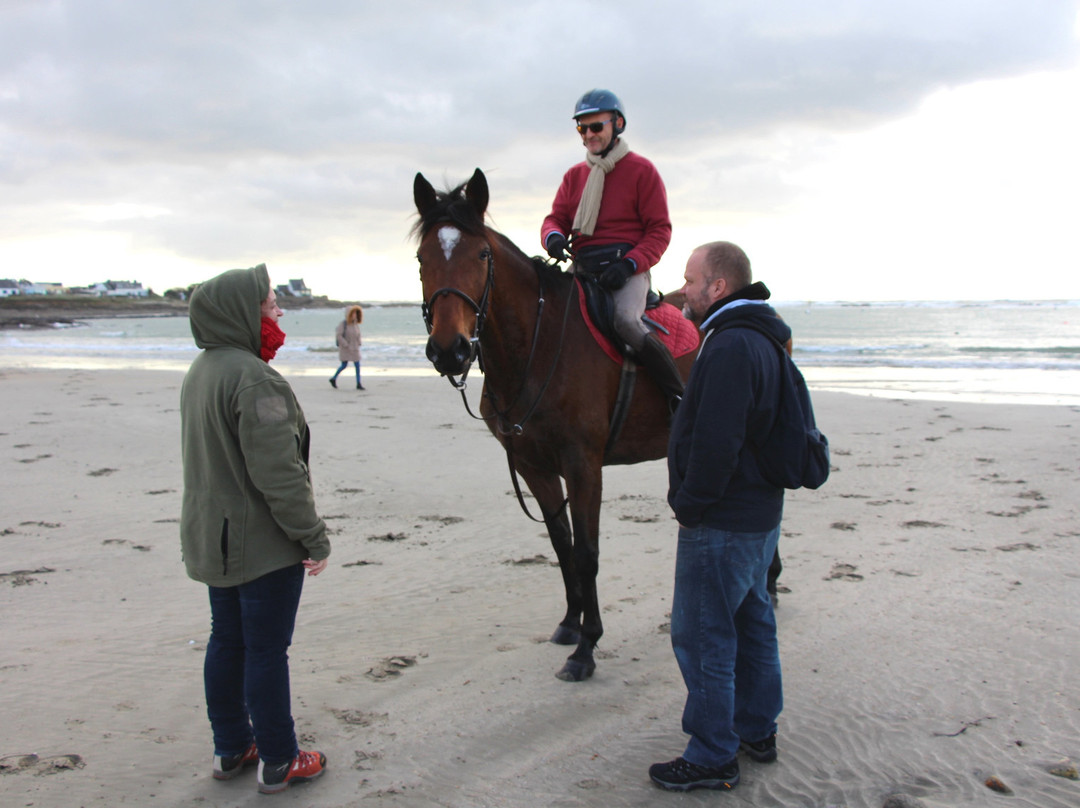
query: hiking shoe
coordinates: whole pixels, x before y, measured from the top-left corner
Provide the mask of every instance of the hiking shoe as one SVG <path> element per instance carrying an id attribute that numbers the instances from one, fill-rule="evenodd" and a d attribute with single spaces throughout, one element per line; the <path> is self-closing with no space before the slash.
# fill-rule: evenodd
<path id="1" fill-rule="evenodd" d="M 232 755 L 215 755 L 213 762 L 213 778 L 221 780 L 229 780 L 239 775 L 248 766 L 259 761 L 256 745 L 253 741 L 244 752 Z"/>
<path id="2" fill-rule="evenodd" d="M 669 762 L 651 765 L 649 775 L 652 781 L 664 789 L 675 791 L 687 791 L 701 788 L 725 790 L 732 789 L 739 781 L 739 767 L 736 759 L 720 767 L 705 767 L 694 764 L 681 757 Z"/>
<path id="3" fill-rule="evenodd" d="M 755 742 L 741 741 L 739 749 L 744 752 L 754 761 L 760 763 L 769 763 L 773 762 L 777 759 L 776 740 L 776 734 L 774 733 L 763 740 Z"/>
<path id="4" fill-rule="evenodd" d="M 322 775 L 327 761 L 326 756 L 320 752 L 308 752 L 300 751 L 297 757 L 292 760 L 279 764 L 267 765 L 264 761 L 260 761 L 258 769 L 258 792 L 263 793 L 275 793 L 285 790 L 290 784 L 310 781 Z"/>

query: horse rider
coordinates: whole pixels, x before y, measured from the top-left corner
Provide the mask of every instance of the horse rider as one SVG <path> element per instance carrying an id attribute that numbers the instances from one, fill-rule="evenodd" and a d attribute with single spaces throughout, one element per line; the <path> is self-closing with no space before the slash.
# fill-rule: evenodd
<path id="1" fill-rule="evenodd" d="M 621 136 L 626 126 L 624 107 L 615 94 L 605 89 L 592 89 L 576 102 L 573 118 L 586 150 L 586 160 L 573 166 L 565 173 L 548 216 L 542 221 L 541 238 L 547 253 L 558 262 L 574 257 L 572 271 L 595 274 L 600 285 L 611 291 L 615 307 L 614 331 L 644 365 L 673 406 L 680 400 L 684 385 L 670 352 L 642 320 L 651 281 L 651 268 L 660 260 L 670 241 L 672 229 L 667 207 L 666 190 L 657 169 L 649 160 L 629 150 Z"/>

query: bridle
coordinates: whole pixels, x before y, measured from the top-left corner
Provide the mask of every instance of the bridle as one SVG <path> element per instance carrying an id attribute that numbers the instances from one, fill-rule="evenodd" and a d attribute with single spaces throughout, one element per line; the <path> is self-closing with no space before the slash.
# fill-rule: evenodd
<path id="1" fill-rule="evenodd" d="M 498 407 L 490 387 L 485 391 L 492 408 L 496 431 L 508 439 L 504 442 L 513 486 L 522 510 L 532 521 L 543 522 L 532 515 L 527 508 L 518 480 L 514 460 L 512 438 L 523 434 L 525 424 L 534 414 L 554 375 L 564 343 L 568 318 L 574 296 L 573 287 L 568 292 L 560 332 L 559 344 L 541 388 L 521 419 L 508 428 L 502 425 L 511 423 L 507 416 L 524 394 L 537 349 L 545 301 L 543 276 L 537 271 L 539 287 L 534 331 L 529 354 L 522 377 L 522 385 L 512 402 L 503 410 Z M 433 306 L 440 297 L 456 295 L 466 302 L 474 311 L 476 318 L 470 342 L 470 355 L 458 380 L 449 374 L 444 374 L 460 394 L 467 413 L 474 419 L 488 421 L 485 417 L 475 414 L 469 404 L 466 394 L 466 379 L 473 362 L 478 359 L 483 371 L 483 360 L 480 350 L 480 336 L 486 322 L 494 280 L 494 255 L 489 244 L 482 249 L 480 256 L 487 262 L 487 277 L 479 303 L 457 287 L 443 287 L 435 291 L 422 306 L 422 313 L 429 336 L 433 328 Z M 558 516 L 568 504 L 567 497 L 553 516 Z M 422 275 L 422 261 L 418 255 Z"/>
<path id="2" fill-rule="evenodd" d="M 428 334 L 432 334 L 433 324 L 433 307 L 439 298 L 453 295 L 461 298 L 473 309 L 475 316 L 474 328 L 469 343 L 470 347 L 469 356 L 464 369 L 460 375 L 460 380 L 456 380 L 451 374 L 445 374 L 450 383 L 463 394 L 466 387 L 466 378 L 473 363 L 479 355 L 479 338 L 486 321 L 494 280 L 494 258 L 490 246 L 485 246 L 480 254 L 480 258 L 486 260 L 487 274 L 485 285 L 478 303 L 463 291 L 455 287 L 443 287 L 435 291 L 426 302 L 422 303 L 422 314 Z M 418 253 L 417 258 L 422 270 L 422 261 Z"/>

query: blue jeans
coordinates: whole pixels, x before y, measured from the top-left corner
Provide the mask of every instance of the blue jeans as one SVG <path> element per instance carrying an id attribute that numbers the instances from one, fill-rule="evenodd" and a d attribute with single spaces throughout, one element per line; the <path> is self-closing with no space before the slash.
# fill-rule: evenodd
<path id="1" fill-rule="evenodd" d="M 216 754 L 229 755 L 245 751 L 254 739 L 262 759 L 268 763 L 279 763 L 291 760 L 299 753 L 292 718 L 287 649 L 290 645 L 303 584 L 304 566 L 297 564 L 267 574 L 253 581 L 233 587 L 209 587 L 212 622 L 212 632 L 207 646 L 204 667 L 205 694 Z"/>
<path id="2" fill-rule="evenodd" d="M 336 380 L 341 373 L 348 367 L 348 361 L 342 361 L 338 369 L 334 374 L 332 378 Z M 358 386 L 361 382 L 360 362 L 357 361 L 353 363 L 355 367 L 356 379 Z"/>
<path id="3" fill-rule="evenodd" d="M 672 644 L 688 693 L 682 720 L 683 730 L 691 736 L 683 758 L 701 766 L 723 766 L 736 757 L 740 739 L 755 743 L 776 732 L 776 719 L 782 708 L 782 687 L 775 618 L 766 586 L 767 572 L 777 546 L 780 527 L 764 533 L 739 533 L 701 526 L 679 529 L 671 628 Z"/>

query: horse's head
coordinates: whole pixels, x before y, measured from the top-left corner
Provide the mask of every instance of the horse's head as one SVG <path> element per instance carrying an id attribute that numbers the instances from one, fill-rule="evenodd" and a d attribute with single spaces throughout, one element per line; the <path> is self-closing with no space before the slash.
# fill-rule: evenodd
<path id="1" fill-rule="evenodd" d="M 415 229 L 420 237 L 417 254 L 424 297 L 423 315 L 430 334 L 426 350 L 427 356 L 441 374 L 454 376 L 464 373 L 475 356 L 475 344 L 487 313 L 493 279 L 493 256 L 483 220 L 489 198 L 486 178 L 477 168 L 468 183 L 439 194 L 419 172 L 414 179 L 414 198 L 420 217 Z"/>

